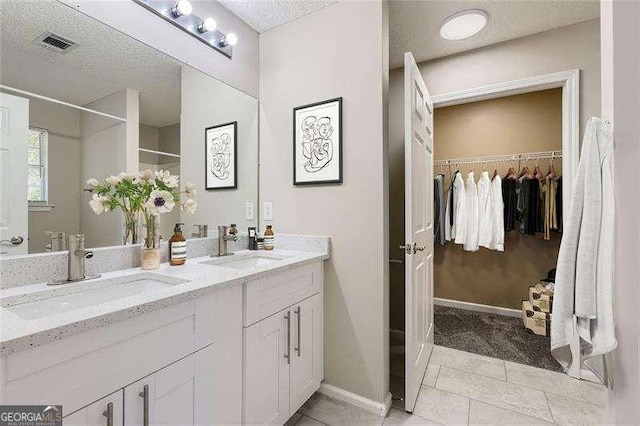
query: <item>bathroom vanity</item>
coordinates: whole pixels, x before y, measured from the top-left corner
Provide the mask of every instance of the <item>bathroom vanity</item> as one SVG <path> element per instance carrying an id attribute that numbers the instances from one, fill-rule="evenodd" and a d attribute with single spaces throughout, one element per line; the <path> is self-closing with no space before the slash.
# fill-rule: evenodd
<path id="1" fill-rule="evenodd" d="M 309 252 L 293 250 L 275 250 L 269 253 L 260 251 L 240 251 L 225 257 L 204 257 L 189 259 L 184 266 L 172 267 L 167 264 L 152 272 L 144 272 L 139 268 L 108 272 L 97 279 L 53 287 L 44 283 L 6 288 L 0 292 L 1 343 L 0 362 L 0 404 L 62 404 L 65 425 L 102 424 L 106 425 L 163 424 L 282 424 L 319 388 L 323 375 L 323 260 L 328 259 L 328 252 Z"/>

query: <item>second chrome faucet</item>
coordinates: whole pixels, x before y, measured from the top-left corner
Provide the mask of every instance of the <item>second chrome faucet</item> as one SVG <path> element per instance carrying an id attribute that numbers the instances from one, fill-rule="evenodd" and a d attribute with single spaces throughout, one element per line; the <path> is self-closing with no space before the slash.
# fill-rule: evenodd
<path id="1" fill-rule="evenodd" d="M 217 256 L 224 256 L 233 255 L 234 253 L 228 251 L 228 241 L 237 241 L 237 229 L 234 223 L 230 226 L 224 225 L 218 225 L 218 252 Z"/>

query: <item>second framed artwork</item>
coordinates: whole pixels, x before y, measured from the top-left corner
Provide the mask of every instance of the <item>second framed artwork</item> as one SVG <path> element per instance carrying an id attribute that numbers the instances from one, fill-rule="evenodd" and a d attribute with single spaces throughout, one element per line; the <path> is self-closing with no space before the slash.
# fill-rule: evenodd
<path id="1" fill-rule="evenodd" d="M 205 128 L 205 190 L 230 189 L 237 189 L 237 121 Z"/>
<path id="2" fill-rule="evenodd" d="M 293 137 L 293 157 L 294 162 L 293 171 L 293 185 L 306 185 L 342 183 L 342 97 L 293 108 L 293 119 L 294 126 Z"/>

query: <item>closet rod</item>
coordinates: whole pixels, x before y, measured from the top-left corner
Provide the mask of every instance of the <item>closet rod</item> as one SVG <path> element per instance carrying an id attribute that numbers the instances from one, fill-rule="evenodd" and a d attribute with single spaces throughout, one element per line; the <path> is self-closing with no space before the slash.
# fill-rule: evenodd
<path id="1" fill-rule="evenodd" d="M 463 164 L 469 164 L 493 162 L 526 161 L 530 160 L 549 159 L 562 158 L 562 150 L 557 150 L 553 151 L 546 151 L 510 154 L 487 156 L 472 157 L 451 159 L 439 160 L 434 160 L 434 166 L 458 165 Z"/>

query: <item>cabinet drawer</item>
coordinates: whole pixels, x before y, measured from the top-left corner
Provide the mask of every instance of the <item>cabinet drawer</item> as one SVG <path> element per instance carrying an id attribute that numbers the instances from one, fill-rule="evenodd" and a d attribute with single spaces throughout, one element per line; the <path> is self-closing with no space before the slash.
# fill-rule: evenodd
<path id="1" fill-rule="evenodd" d="M 301 267 L 266 278 L 250 282 L 245 286 L 245 307 L 244 326 L 246 327 L 259 321 L 319 292 L 323 283 L 323 265 L 321 261 L 313 264 Z"/>

